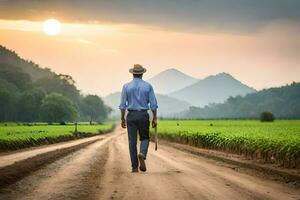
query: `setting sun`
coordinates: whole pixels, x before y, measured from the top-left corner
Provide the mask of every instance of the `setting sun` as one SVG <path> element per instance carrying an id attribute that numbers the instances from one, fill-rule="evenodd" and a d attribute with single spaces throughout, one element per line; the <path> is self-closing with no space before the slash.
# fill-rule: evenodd
<path id="1" fill-rule="evenodd" d="M 60 33 L 61 29 L 61 24 L 58 20 L 54 19 L 49 19 L 44 22 L 43 27 L 44 32 L 48 35 L 56 35 Z"/>

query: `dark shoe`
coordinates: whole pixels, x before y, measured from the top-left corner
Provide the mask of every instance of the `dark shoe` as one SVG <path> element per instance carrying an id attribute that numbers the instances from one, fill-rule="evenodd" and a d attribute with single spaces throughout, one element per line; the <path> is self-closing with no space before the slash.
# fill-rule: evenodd
<path id="1" fill-rule="evenodd" d="M 138 171 L 139 173 L 138 168 L 133 168 L 132 171 L 132 173 L 138 173 Z"/>
<path id="2" fill-rule="evenodd" d="M 138 156 L 139 161 L 140 165 L 139 169 L 144 172 L 146 171 L 145 156 L 141 153 L 139 153 Z"/>

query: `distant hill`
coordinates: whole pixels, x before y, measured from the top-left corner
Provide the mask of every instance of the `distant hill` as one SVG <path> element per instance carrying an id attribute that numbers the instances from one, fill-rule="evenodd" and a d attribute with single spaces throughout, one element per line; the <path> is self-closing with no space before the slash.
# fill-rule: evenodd
<path id="1" fill-rule="evenodd" d="M 0 63 L 12 66 L 19 68 L 24 72 L 29 75 L 32 80 L 34 81 L 41 78 L 48 77 L 52 77 L 56 74 L 53 72 L 48 68 L 42 68 L 37 64 L 33 62 L 22 58 L 14 51 L 12 51 L 3 46 L 0 45 Z"/>
<path id="2" fill-rule="evenodd" d="M 161 117 L 173 117 L 173 114 L 187 110 L 190 106 L 188 103 L 174 98 L 164 95 L 157 94 L 156 96 L 157 98 L 159 109 L 158 115 Z M 112 117 L 114 115 L 118 115 L 119 111 L 118 107 L 120 103 L 120 92 L 115 92 L 103 98 L 105 104 L 111 107 L 114 111 L 114 113 L 112 113 Z"/>
<path id="3" fill-rule="evenodd" d="M 234 78 L 229 74 L 225 73 L 221 73 L 213 76 L 208 76 L 207 78 L 200 80 L 193 84 L 174 92 L 170 93 L 169 96 L 188 102 L 192 105 L 197 106 L 203 106 L 207 105 L 211 103 L 221 103 L 231 96 L 244 95 L 256 92 L 256 90 L 247 86 Z"/>
<path id="4" fill-rule="evenodd" d="M 26 60 L 22 58 L 15 52 L 0 45 L 0 122 L 9 121 L 27 122 L 42 121 L 53 122 L 76 121 L 103 121 L 107 116 L 111 109 L 104 105 L 103 102 L 97 95 L 81 95 L 79 90 L 75 87 L 75 82 L 70 75 L 56 74 L 47 68 L 43 68 L 31 61 Z"/>
<path id="5" fill-rule="evenodd" d="M 173 68 L 172 68 L 159 73 L 155 76 L 148 80 L 149 83 L 151 83 L 157 93 L 162 94 L 168 94 L 175 91 L 179 90 L 198 81 L 199 80 L 195 78 L 185 74 Z"/>
<path id="6" fill-rule="evenodd" d="M 248 94 L 243 97 L 239 96 L 235 97 L 231 97 L 224 102 L 226 103 L 216 104 L 211 104 L 202 108 L 198 107 L 192 107 L 187 111 L 182 113 L 177 117 L 188 118 L 212 118 L 216 119 L 225 118 L 258 118 L 261 112 L 266 112 L 264 111 L 272 112 L 276 118 L 300 119 L 300 83 L 293 83 L 293 84 L 278 88 L 265 89 L 256 93 Z"/>

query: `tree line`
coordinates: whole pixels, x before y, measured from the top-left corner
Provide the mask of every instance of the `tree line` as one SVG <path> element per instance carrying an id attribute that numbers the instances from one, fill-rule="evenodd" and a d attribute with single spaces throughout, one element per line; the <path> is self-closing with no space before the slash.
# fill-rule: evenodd
<path id="1" fill-rule="evenodd" d="M 275 118 L 288 119 L 300 119 L 300 83 L 294 83 L 282 87 L 266 89 L 260 91 L 256 93 L 252 93 L 242 97 L 242 96 L 231 97 L 227 99 L 224 103 L 218 103 L 210 104 L 204 107 L 190 107 L 189 110 L 181 113 L 177 117 L 183 118 L 206 119 L 256 119 L 260 117 L 261 113 L 265 112 L 269 112 L 273 114 Z"/>
<path id="2" fill-rule="evenodd" d="M 11 51 L 0 45 L 0 121 L 23 122 L 34 122 L 43 121 L 51 123 L 56 122 L 81 121 L 94 121 L 101 122 L 105 120 L 112 109 L 105 105 L 100 97 L 96 95 L 82 95 L 75 85 L 75 82 L 70 75 L 56 74 L 50 70 L 41 68 L 36 64 L 31 61 L 27 61 L 19 57 L 15 52 Z"/>

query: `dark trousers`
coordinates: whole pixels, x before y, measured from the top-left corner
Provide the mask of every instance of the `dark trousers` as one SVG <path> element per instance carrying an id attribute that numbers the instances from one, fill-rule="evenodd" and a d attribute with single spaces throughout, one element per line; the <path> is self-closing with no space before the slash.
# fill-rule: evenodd
<path id="1" fill-rule="evenodd" d="M 137 133 L 139 133 L 139 138 L 141 142 L 140 147 L 140 152 L 145 156 L 145 160 L 146 158 L 148 150 L 149 142 L 149 125 L 150 127 L 149 114 L 145 111 L 129 111 L 126 118 L 127 124 L 128 137 L 129 145 L 129 149 L 132 167 L 133 168 L 138 168 L 137 147 Z"/>

